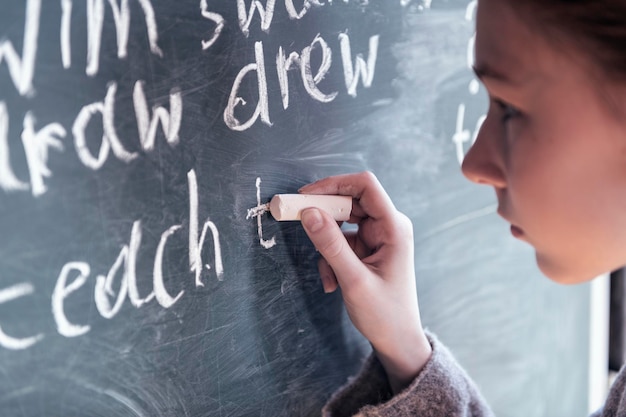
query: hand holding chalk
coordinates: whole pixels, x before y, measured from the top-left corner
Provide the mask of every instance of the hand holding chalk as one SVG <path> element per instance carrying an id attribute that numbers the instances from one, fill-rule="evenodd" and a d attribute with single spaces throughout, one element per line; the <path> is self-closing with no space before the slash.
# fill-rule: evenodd
<path id="1" fill-rule="evenodd" d="M 430 356 L 431 348 L 422 328 L 417 299 L 413 257 L 413 236 L 411 221 L 397 210 L 375 176 L 369 172 L 327 178 L 304 187 L 300 190 L 303 194 L 346 195 L 353 199 L 351 216 L 348 222 L 359 223 L 358 232 L 344 235 L 333 217 L 324 210 L 313 208 L 305 209 L 300 213 L 305 230 L 323 258 L 319 262 L 320 274 L 325 291 L 330 292 L 340 285 L 347 311 L 354 325 L 370 341 L 386 371 L 393 390 L 397 392 L 407 386 L 420 371 Z"/>
<path id="2" fill-rule="evenodd" d="M 348 196 L 328 195 L 292 194 L 278 194 L 273 196 L 269 204 L 269 209 L 273 218 L 278 221 L 301 220 L 301 211 L 307 208 L 315 207 L 325 211 L 338 221 L 345 221 L 349 220 L 352 207 L 352 197 Z"/>
<path id="3" fill-rule="evenodd" d="M 269 203 L 264 204 L 260 204 L 255 207 L 248 209 L 246 219 L 259 217 L 268 212 L 270 212 L 275 221 L 301 221 L 301 214 L 304 209 L 313 207 L 323 210 L 333 217 L 337 221 L 346 221 L 350 219 L 352 204 L 352 200 L 351 196 L 329 195 L 292 194 L 278 194 L 273 196 Z"/>

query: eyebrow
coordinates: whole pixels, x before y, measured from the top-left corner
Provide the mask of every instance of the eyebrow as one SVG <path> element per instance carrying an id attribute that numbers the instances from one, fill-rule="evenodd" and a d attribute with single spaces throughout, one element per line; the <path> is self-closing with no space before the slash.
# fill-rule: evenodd
<path id="1" fill-rule="evenodd" d="M 477 77 L 481 80 L 485 78 L 489 78 L 497 81 L 512 84 L 517 84 L 511 77 L 506 74 L 495 69 L 486 64 L 478 64 L 472 66 L 472 68 Z"/>

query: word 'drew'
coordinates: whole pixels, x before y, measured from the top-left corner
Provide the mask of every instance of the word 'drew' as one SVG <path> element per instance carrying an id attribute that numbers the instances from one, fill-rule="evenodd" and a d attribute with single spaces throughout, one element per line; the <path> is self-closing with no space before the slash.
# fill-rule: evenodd
<path id="1" fill-rule="evenodd" d="M 248 129 L 260 118 L 264 124 L 271 126 L 267 80 L 263 42 L 258 40 L 255 44 L 255 62 L 247 65 L 239 72 L 234 82 L 224 114 L 224 122 L 231 129 L 237 131 L 243 131 Z M 329 103 L 337 97 L 337 92 L 322 92 L 318 86 L 328 74 L 332 64 L 332 51 L 325 40 L 318 34 L 308 47 L 304 48 L 301 53 L 293 52 L 286 56 L 281 46 L 276 57 L 277 76 L 279 83 L 283 109 L 289 108 L 289 83 L 287 73 L 291 70 L 299 70 L 304 87 L 311 98 L 323 103 Z M 338 36 L 342 60 L 344 79 L 347 92 L 352 97 L 357 97 L 357 88 L 360 80 L 365 88 L 371 87 L 374 78 L 379 41 L 379 35 L 372 36 L 369 40 L 369 50 L 367 60 L 361 54 L 357 54 L 354 65 L 351 50 L 350 39 L 347 34 L 343 33 Z M 246 106 L 248 101 L 239 95 L 239 90 L 244 79 L 251 73 L 256 73 L 258 89 L 258 99 L 254 112 L 246 121 L 240 121 L 235 115 L 235 111 L 238 106 Z M 322 60 L 318 68 L 314 71 L 311 64 L 311 53 L 314 48 L 320 48 L 322 55 Z"/>

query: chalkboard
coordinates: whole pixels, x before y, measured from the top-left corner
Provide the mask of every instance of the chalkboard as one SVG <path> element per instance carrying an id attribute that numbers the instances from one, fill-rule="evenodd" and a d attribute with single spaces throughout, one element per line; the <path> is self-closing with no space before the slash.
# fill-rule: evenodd
<path id="1" fill-rule="evenodd" d="M 57 1 L 25 0 L 3 5 L 0 20 L 0 408 L 6 416 L 315 416 L 335 389 L 358 370 L 370 347 L 350 326 L 338 294 L 324 295 L 317 276 L 315 252 L 298 223 L 281 223 L 248 214 L 276 193 L 288 193 L 309 182 L 328 175 L 370 169 L 378 175 L 400 209 L 411 217 L 415 226 L 417 277 L 424 323 L 448 344 L 501 416 L 586 416 L 589 288 L 559 288 L 543 279 L 533 265 L 532 251 L 507 235 L 505 225 L 496 218 L 493 193 L 467 183 L 458 169 L 485 112 L 485 95 L 469 69 L 475 1 L 254 0 L 212 1 L 119 0 Z"/>

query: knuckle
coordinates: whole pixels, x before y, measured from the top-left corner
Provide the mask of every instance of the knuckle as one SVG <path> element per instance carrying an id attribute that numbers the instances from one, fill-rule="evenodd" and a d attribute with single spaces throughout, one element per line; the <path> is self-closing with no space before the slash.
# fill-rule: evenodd
<path id="1" fill-rule="evenodd" d="M 399 241 L 413 241 L 413 226 L 412 222 L 409 217 L 404 214 L 398 211 L 394 218 L 393 225 L 391 229 L 392 236 L 394 240 Z"/>
<path id="2" fill-rule="evenodd" d="M 378 183 L 378 180 L 375 174 L 371 171 L 364 171 L 359 174 L 359 175 L 363 180 L 364 182 L 369 183 L 374 183 L 374 184 Z"/>

